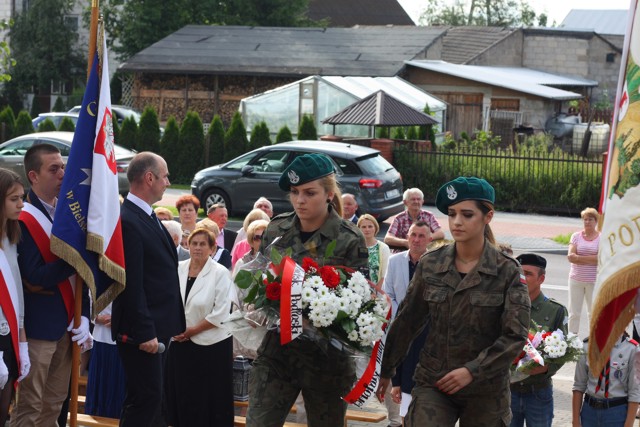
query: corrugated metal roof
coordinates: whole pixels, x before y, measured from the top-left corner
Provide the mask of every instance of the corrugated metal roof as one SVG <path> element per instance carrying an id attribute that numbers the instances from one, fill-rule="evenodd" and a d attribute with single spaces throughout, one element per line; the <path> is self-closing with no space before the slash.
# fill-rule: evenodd
<path id="1" fill-rule="evenodd" d="M 583 87 L 590 87 L 597 86 L 597 82 L 585 79 L 559 75 L 525 68 L 478 66 L 453 64 L 442 61 L 418 60 L 404 61 L 408 65 L 491 85 L 505 88 L 553 100 L 567 100 L 583 98 L 581 94 L 551 87 L 545 85 Z"/>
<path id="2" fill-rule="evenodd" d="M 459 27 L 451 27 L 443 38 L 443 45 L 441 59 L 447 62 L 461 64 L 465 63 L 474 58 L 480 53 L 484 51 L 491 46 L 513 33 L 516 29 L 497 27 L 469 26 L 463 26 Z"/>
<path id="3" fill-rule="evenodd" d="M 598 10 L 572 9 L 559 26 L 572 29 L 592 30 L 598 34 L 613 35 L 624 35 L 627 22 L 628 10 Z"/>
<path id="4" fill-rule="evenodd" d="M 326 124 L 351 124 L 373 126 L 407 126 L 437 124 L 437 120 L 430 116 L 409 106 L 380 90 L 352 104 L 336 114 L 321 121 Z"/>
<path id="5" fill-rule="evenodd" d="M 395 0 L 310 0 L 309 4 L 308 15 L 310 19 L 315 20 L 328 19 L 331 27 L 351 27 L 355 25 L 416 25 L 400 4 Z"/>
<path id="6" fill-rule="evenodd" d="M 314 28 L 245 27 L 237 26 L 186 26 L 138 53 L 121 65 L 120 70 L 139 72 L 201 74 L 232 74 L 286 76 L 313 75 L 394 76 L 402 69 L 407 58 L 414 58 L 422 52 L 446 31 L 447 27 L 417 27 L 413 26 L 391 27 Z"/>

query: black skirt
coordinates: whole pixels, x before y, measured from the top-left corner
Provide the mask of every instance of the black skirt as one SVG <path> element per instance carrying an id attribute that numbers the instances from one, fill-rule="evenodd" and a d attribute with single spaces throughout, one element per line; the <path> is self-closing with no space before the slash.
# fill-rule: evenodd
<path id="1" fill-rule="evenodd" d="M 214 427 L 234 427 L 233 374 L 233 345 L 232 338 L 230 337 L 213 345 L 205 346 L 197 345 L 190 341 L 182 342 L 172 342 L 169 348 L 167 363 L 167 382 L 166 387 L 168 424 L 177 427 L 207 426 Z"/>

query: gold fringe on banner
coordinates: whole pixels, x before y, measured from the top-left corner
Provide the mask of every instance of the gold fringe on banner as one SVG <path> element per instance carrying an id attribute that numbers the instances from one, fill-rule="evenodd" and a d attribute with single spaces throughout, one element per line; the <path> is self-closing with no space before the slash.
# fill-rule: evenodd
<path id="1" fill-rule="evenodd" d="M 97 234 L 88 232 L 86 248 L 90 251 L 95 252 L 99 257 L 99 268 L 115 281 L 105 290 L 101 294 L 94 302 L 94 313 L 99 313 L 125 289 L 126 275 L 125 269 L 112 261 L 103 254 L 104 242 L 103 237 Z M 93 287 L 92 292 L 96 291 Z"/>
<path id="2" fill-rule="evenodd" d="M 602 349 L 598 348 L 596 341 L 597 332 L 599 328 L 605 326 L 600 318 L 600 314 L 605 311 L 607 306 L 618 297 L 628 292 L 632 291 L 637 292 L 640 281 L 640 262 L 629 265 L 609 277 L 607 281 L 603 283 L 598 292 L 592 308 L 592 313 L 590 321 L 590 336 L 588 350 L 588 359 L 590 370 L 593 376 L 598 377 L 611 353 L 613 347 L 634 317 L 636 313 L 635 308 L 636 296 L 626 305 L 615 320 L 604 346 Z"/>

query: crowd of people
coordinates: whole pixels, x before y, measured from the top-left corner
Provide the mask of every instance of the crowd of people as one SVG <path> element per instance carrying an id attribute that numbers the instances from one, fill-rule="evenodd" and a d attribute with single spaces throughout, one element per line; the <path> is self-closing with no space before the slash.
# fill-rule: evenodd
<path id="1" fill-rule="evenodd" d="M 81 325 L 74 329 L 70 301 L 75 270 L 50 252 L 49 239 L 65 165 L 57 148 L 43 143 L 30 149 L 25 156 L 25 168 L 31 189 L 27 194 L 16 174 L 0 168 L 0 342 L 0 426 L 7 420 L 16 384 L 18 393 L 10 415 L 12 426 L 57 426 L 58 419 L 67 420 L 64 405 L 69 389 L 72 344 L 91 351 L 85 410 L 90 414 L 120 419 L 120 426 L 234 426 L 233 357 L 242 351 L 224 324 L 233 308 L 242 306 L 242 295 L 232 279 L 270 246 L 302 263 L 305 257 L 320 259 L 331 245 L 329 264 L 347 266 L 364 274 L 371 282 L 372 292 L 383 292 L 390 297 L 392 312 L 376 395 L 387 406 L 389 426 L 551 426 L 554 414 L 552 377 L 563 364 L 550 363 L 527 370 L 527 378 L 512 380 L 512 362 L 521 353 L 533 324 L 546 331 L 579 332 L 583 300 L 589 313 L 597 270 L 598 212 L 590 207 L 582 212 L 584 228 L 570 237 L 569 310 L 542 292 L 548 260 L 529 252 L 515 257 L 497 243 L 491 229 L 496 193 L 490 182 L 474 177 L 460 177 L 442 185 L 436 195 L 436 208 L 447 216 L 452 242 L 430 246 L 446 237 L 435 215 L 424 208 L 424 194 L 414 187 L 402 195 L 406 210 L 395 217 L 383 241 L 376 239 L 381 227 L 375 217 L 359 210 L 356 195 L 341 193 L 331 159 L 318 153 L 297 157 L 282 174 L 277 185 L 288 194 L 294 211 L 275 216 L 270 201 L 261 196 L 237 233 L 227 227 L 227 206 L 213 203 L 206 211 L 207 218 L 198 221 L 199 200 L 190 194 L 177 200 L 178 222 L 166 207 L 153 208 L 170 184 L 166 161 L 154 153 L 138 153 L 127 168 L 130 191 L 121 204 L 121 219 L 127 277 L 125 290 L 90 323 L 88 292 L 83 292 Z M 317 340 L 302 336 L 282 346 L 278 329 L 269 329 L 258 351 L 252 352 L 247 427 L 282 426 L 295 403 L 298 421 L 313 427 L 343 426 L 347 405 L 343 399 L 357 378 L 354 361 L 335 346 L 320 347 Z M 638 342 L 623 334 L 599 378 L 590 375 L 583 355 L 576 366 L 572 409 L 575 426 L 632 425 L 640 400 L 640 386 L 634 371 Z"/>

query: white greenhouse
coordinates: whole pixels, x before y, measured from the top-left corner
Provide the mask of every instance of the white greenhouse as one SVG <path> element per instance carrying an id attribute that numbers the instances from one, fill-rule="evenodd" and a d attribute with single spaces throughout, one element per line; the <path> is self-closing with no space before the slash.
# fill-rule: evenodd
<path id="1" fill-rule="evenodd" d="M 299 121 L 304 114 L 313 115 L 318 135 L 334 134 L 333 126 L 322 124 L 322 120 L 340 111 L 353 103 L 381 90 L 410 106 L 422 111 L 426 105 L 440 124 L 439 131 L 445 128 L 446 104 L 442 101 L 399 77 L 351 77 L 329 76 L 312 76 L 241 100 L 240 111 L 248 132 L 261 121 L 265 121 L 272 134 L 276 134 L 285 124 L 295 136 L 297 132 Z M 335 129 L 335 135 L 351 137 L 365 137 L 369 135 L 368 126 L 346 125 L 337 125 Z"/>

